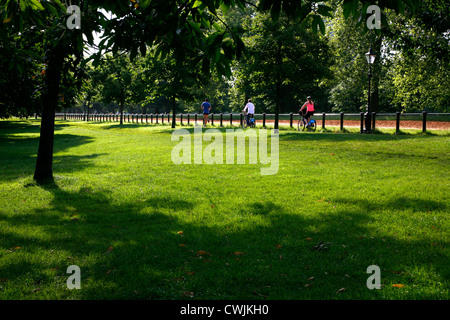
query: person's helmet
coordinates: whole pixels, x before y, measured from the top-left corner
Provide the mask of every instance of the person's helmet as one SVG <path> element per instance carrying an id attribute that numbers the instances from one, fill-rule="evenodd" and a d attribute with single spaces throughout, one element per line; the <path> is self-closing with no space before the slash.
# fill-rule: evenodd
<path id="1" fill-rule="evenodd" d="M 308 96 L 307 99 L 311 99 L 311 96 Z"/>

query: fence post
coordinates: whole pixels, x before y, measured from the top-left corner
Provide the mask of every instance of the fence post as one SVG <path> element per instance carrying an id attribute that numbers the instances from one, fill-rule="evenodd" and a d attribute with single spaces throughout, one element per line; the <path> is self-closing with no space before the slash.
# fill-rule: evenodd
<path id="1" fill-rule="evenodd" d="M 181 127 L 183 124 L 183 115 L 184 114 L 180 113 L 180 123 Z"/>
<path id="2" fill-rule="evenodd" d="M 170 114 L 167 114 L 167 120 L 169 124 L 170 122 Z M 174 114 L 174 116 L 175 116 L 175 115 Z"/>
<path id="3" fill-rule="evenodd" d="M 197 114 L 196 112 L 194 116 L 195 118 L 195 125 L 197 125 Z"/>
<path id="4" fill-rule="evenodd" d="M 426 124 L 427 112 L 425 111 L 423 111 L 423 121 L 422 132 L 425 133 L 426 131 Z"/>
<path id="5" fill-rule="evenodd" d="M 223 113 L 220 113 L 220 127 L 224 126 L 223 125 Z"/>
<path id="6" fill-rule="evenodd" d="M 325 119 L 326 115 L 324 111 L 322 114 L 322 130 L 325 130 Z"/>
<path id="7" fill-rule="evenodd" d="M 240 113 L 240 126 L 244 125 L 243 124 L 243 115 L 244 114 Z"/>
<path id="8" fill-rule="evenodd" d="M 360 132 L 361 134 L 364 133 L 364 113 L 362 112 L 360 112 Z"/>
<path id="9" fill-rule="evenodd" d="M 263 128 L 265 128 L 266 115 L 267 114 L 263 113 Z"/>
<path id="10" fill-rule="evenodd" d="M 214 126 L 214 113 L 211 113 L 211 125 Z"/>
<path id="11" fill-rule="evenodd" d="M 188 113 L 187 116 L 187 124 L 190 125 L 190 113 Z"/>
<path id="12" fill-rule="evenodd" d="M 399 132 L 400 124 L 400 112 L 396 112 L 396 134 L 400 133 Z"/>
<path id="13" fill-rule="evenodd" d="M 234 114 L 230 113 L 230 126 L 232 126 L 232 119 L 233 115 Z"/>
<path id="14" fill-rule="evenodd" d="M 340 131 L 343 131 L 344 113 L 342 111 L 340 114 Z"/>
<path id="15" fill-rule="evenodd" d="M 291 111 L 290 116 L 290 126 L 292 129 L 293 125 L 293 114 Z"/>

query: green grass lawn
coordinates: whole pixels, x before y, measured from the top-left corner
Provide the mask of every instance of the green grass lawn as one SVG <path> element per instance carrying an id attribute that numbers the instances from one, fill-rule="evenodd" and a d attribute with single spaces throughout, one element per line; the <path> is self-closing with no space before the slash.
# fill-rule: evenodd
<path id="1" fill-rule="evenodd" d="M 172 130 L 166 125 L 120 125 L 108 123 L 57 122 L 54 152 L 55 184 L 38 186 L 32 180 L 39 137 L 39 121 L 0 121 L 0 299 L 361 299 L 449 299 L 450 262 L 449 257 L 449 197 L 450 141 L 449 132 L 422 134 L 417 131 L 394 135 L 391 130 L 371 135 L 332 132 L 301 133 L 289 128 L 280 130 L 278 174 L 265 176 L 260 175 L 261 164 L 175 165 L 171 159 L 171 151 L 177 143 L 171 141 Z M 381 271 L 381 289 L 369 290 L 366 285 L 369 265 L 378 265 Z M 70 264 L 81 268 L 81 289 L 68 290 L 66 284 Z M 322 250 L 313 249 L 321 240 L 328 245 Z"/>

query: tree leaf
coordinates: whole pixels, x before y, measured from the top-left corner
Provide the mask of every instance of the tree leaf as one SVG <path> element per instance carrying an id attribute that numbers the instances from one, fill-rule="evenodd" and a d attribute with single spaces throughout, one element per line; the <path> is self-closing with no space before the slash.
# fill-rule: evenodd
<path id="1" fill-rule="evenodd" d="M 37 9 L 43 11 L 44 9 L 44 8 L 41 3 L 37 0 L 28 0 L 31 2 L 31 6 L 33 9 Z"/>
<path id="2" fill-rule="evenodd" d="M 333 17 L 333 15 L 334 9 L 326 5 L 320 4 L 319 3 L 317 13 L 324 16 L 329 17 Z"/>

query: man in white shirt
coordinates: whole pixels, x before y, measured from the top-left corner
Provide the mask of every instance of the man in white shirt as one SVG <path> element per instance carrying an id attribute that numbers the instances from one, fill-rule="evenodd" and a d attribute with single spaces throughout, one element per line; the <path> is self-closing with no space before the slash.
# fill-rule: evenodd
<path id="1" fill-rule="evenodd" d="M 248 99 L 248 102 L 245 107 L 243 111 L 247 111 L 248 112 L 246 117 L 246 121 L 247 125 L 250 125 L 249 121 L 251 117 L 252 118 L 253 118 L 255 109 L 255 105 L 252 103 L 251 99 Z"/>

